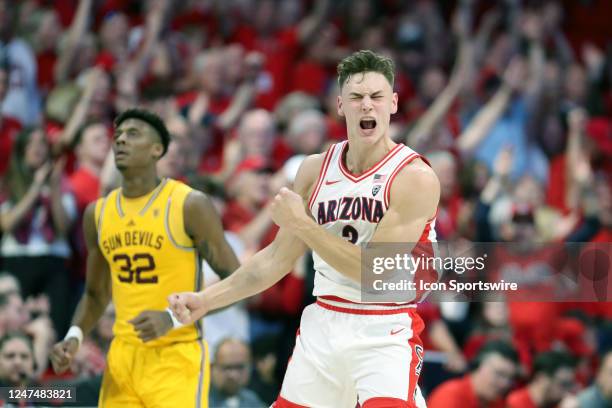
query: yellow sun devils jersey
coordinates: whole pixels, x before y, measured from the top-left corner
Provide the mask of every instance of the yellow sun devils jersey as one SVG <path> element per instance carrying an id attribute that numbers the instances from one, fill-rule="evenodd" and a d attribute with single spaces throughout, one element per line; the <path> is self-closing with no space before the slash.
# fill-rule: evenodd
<path id="1" fill-rule="evenodd" d="M 112 278 L 112 297 L 116 311 L 116 319 L 113 330 L 115 337 L 131 343 L 143 344 L 128 321 L 146 310 L 164 310 L 168 307 L 167 296 L 174 292 L 195 291 L 200 290 L 201 283 L 200 262 L 198 253 L 191 238 L 186 233 L 183 221 L 183 204 L 191 188 L 173 179 L 164 179 L 155 190 L 145 196 L 132 199 L 122 196 L 120 187 L 97 201 L 95 211 L 99 246 L 110 267 Z M 145 343 L 149 346 L 158 346 L 172 343 L 197 340 L 201 338 L 201 327 L 198 323 L 171 330 L 161 338 Z"/>

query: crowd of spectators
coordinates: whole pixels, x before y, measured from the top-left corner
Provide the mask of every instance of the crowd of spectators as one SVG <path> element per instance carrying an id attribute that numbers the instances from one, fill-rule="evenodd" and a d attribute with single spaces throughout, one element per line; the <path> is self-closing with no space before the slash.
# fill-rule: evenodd
<path id="1" fill-rule="evenodd" d="M 396 63 L 395 88 L 399 95 L 399 112 L 392 117 L 391 137 L 426 156 L 440 179 L 442 195 L 436 223 L 437 239 L 455 242 L 512 242 L 517 243 L 612 242 L 612 53 L 611 4 L 604 0 L 557 1 L 515 0 L 479 1 L 325 0 L 0 0 L 0 384 L 75 383 L 84 399 L 95 404 L 112 330 L 114 311 L 111 306 L 81 348 L 70 374 L 58 379 L 48 368 L 47 357 L 51 343 L 63 336 L 83 287 L 85 250 L 80 220 L 86 205 L 120 184 L 110 151 L 114 115 L 136 105 L 153 110 L 164 119 L 174 139 L 158 167 L 159 176 L 176 178 L 212 196 L 230 242 L 243 261 L 273 240 L 277 229 L 268 212 L 267 201 L 283 186 L 291 186 L 302 159 L 346 138 L 346 128 L 336 109 L 336 65 L 344 56 L 363 48 L 391 56 Z M 603 302 L 574 303 L 536 302 L 428 303 L 418 307 L 426 323 L 426 363 L 420 379 L 430 407 L 544 407 L 603 407 L 612 402 L 612 304 Z M 305 256 L 289 275 L 267 291 L 205 319 L 213 353 L 211 400 L 219 406 L 268 406 L 275 398 L 291 351 L 302 308 L 312 302 L 313 262 Z M 210 283 L 218 279 L 208 267 L 205 280 Z M 517 267 L 526 271 L 532 266 L 526 260 Z"/>

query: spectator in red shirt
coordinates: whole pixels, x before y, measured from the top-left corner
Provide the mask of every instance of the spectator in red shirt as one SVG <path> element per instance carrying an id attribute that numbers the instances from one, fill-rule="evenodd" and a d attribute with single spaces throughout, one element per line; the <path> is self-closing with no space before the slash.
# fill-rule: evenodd
<path id="1" fill-rule="evenodd" d="M 575 363 L 572 357 L 565 352 L 556 351 L 542 353 L 536 356 L 534 363 L 534 367 L 532 380 L 524 387 L 513 392 L 507 397 L 506 404 L 506 408 L 537 408 L 556 407 L 575 387 Z"/>
<path id="2" fill-rule="evenodd" d="M 447 381 L 434 389 L 427 402 L 428 408 L 504 408 L 504 398 L 514 382 L 518 367 L 518 355 L 512 346 L 505 342 L 493 341 L 484 346 L 476 358 L 476 367 L 468 374 L 460 378 Z"/>
<path id="3" fill-rule="evenodd" d="M 84 125 L 77 134 L 75 140 L 75 152 L 77 159 L 77 169 L 71 176 L 69 180 L 77 201 L 77 207 L 81 215 L 87 205 L 98 198 L 100 194 L 100 174 L 110 147 L 110 143 L 108 134 L 108 130 L 104 124 L 99 122 L 93 122 Z"/>
<path id="4" fill-rule="evenodd" d="M 0 178 L 3 176 L 7 169 L 7 167 L 11 153 L 13 143 L 17 134 L 21 129 L 21 125 L 18 121 L 3 114 L 0 114 Z M 9 84 L 9 76 L 10 70 L 7 62 L 4 58 L 0 58 L 0 105 L 2 104 L 7 92 Z"/>
<path id="5" fill-rule="evenodd" d="M 96 200 L 100 195 L 101 187 L 100 178 L 106 157 L 110 148 L 108 130 L 105 125 L 99 122 L 85 123 L 77 132 L 74 141 L 74 150 L 77 160 L 77 169 L 69 178 L 70 187 L 75 197 L 77 206 L 77 225 L 80 225 L 80 221 L 88 204 Z M 82 229 L 78 228 L 73 237 L 73 244 L 77 250 L 74 255 L 75 267 L 81 280 L 85 277 L 85 271 L 86 247 Z"/>
<path id="6" fill-rule="evenodd" d="M 260 156 L 251 156 L 239 164 L 227 183 L 227 189 L 230 199 L 222 217 L 225 230 L 231 231 L 239 234 L 247 247 L 253 249 L 258 249 L 262 244 L 261 240 L 273 224 L 269 215 L 265 212 L 260 212 L 269 196 L 269 169 L 265 159 Z M 258 218 L 265 216 L 267 222 L 258 222 Z M 256 233 L 252 234 L 252 230 L 257 223 Z"/>

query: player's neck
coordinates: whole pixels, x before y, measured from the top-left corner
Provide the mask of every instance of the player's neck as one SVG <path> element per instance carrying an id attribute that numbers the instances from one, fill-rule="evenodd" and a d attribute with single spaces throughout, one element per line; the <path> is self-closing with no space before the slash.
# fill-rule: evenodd
<path id="1" fill-rule="evenodd" d="M 375 145 L 363 144 L 349 141 L 348 150 L 344 159 L 345 160 L 345 164 L 349 171 L 354 174 L 362 174 L 382 160 L 396 145 L 390 138 L 381 138 Z"/>
<path id="2" fill-rule="evenodd" d="M 155 167 L 146 170 L 137 174 L 127 171 L 123 173 L 123 176 L 121 193 L 124 197 L 133 198 L 144 196 L 154 190 L 159 185 L 159 179 Z"/>

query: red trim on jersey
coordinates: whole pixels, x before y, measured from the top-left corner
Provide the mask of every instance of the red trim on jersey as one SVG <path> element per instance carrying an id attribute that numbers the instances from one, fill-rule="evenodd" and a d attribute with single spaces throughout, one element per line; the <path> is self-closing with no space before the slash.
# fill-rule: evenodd
<path id="1" fill-rule="evenodd" d="M 367 400 L 359 407 L 364 408 L 414 408 L 415 404 L 411 404 L 404 400 L 398 398 L 384 397 L 375 397 Z"/>
<path id="2" fill-rule="evenodd" d="M 413 335 L 408 342 L 412 352 L 412 356 L 409 371 L 408 400 L 408 406 L 411 408 L 417 408 L 415 398 L 415 391 L 418 384 L 419 377 L 422 370 L 424 357 L 424 352 L 423 343 L 419 335 L 423 330 L 425 325 L 423 321 L 416 312 L 411 315 L 411 327 Z M 420 360 L 416 350 L 418 346 L 421 352 L 421 356 Z M 416 368 L 419 363 L 421 366 L 418 374 Z"/>
<path id="3" fill-rule="evenodd" d="M 338 160 L 340 169 L 342 174 L 347 177 L 350 181 L 355 182 L 359 182 L 363 180 L 373 174 L 383 166 L 394 156 L 400 151 L 403 145 L 398 143 L 394 148 L 389 151 L 386 155 L 373 166 L 368 170 L 360 175 L 353 175 L 345 166 L 343 158 L 347 148 L 348 148 L 348 142 L 345 142 L 341 152 Z"/>
<path id="4" fill-rule="evenodd" d="M 430 223 L 436 219 L 439 209 L 440 208 L 436 208 L 436 212 L 435 212 L 434 216 L 433 216 L 426 222 Z"/>
<path id="5" fill-rule="evenodd" d="M 312 194 L 310 199 L 308 203 L 308 208 L 312 210 L 312 205 L 318 194 L 321 186 L 325 177 L 325 175 L 328 169 L 331 158 L 335 149 L 336 145 L 332 145 L 328 150 L 325 156 L 317 181 L 315 189 Z"/>
<path id="6" fill-rule="evenodd" d="M 328 300 L 332 301 L 345 303 L 352 304 L 366 305 L 385 306 L 398 306 L 414 304 L 409 302 L 407 303 L 363 303 L 350 301 L 340 297 L 329 295 L 325 295 L 327 296 L 319 296 L 320 299 Z"/>
<path id="7" fill-rule="evenodd" d="M 285 399 L 281 396 L 279 394 L 276 401 L 272 404 L 271 408 L 308 408 L 308 407 L 291 402 Z"/>
<path id="8" fill-rule="evenodd" d="M 383 310 L 367 309 L 355 309 L 336 306 L 325 303 L 317 299 L 316 304 L 326 309 L 342 313 L 362 315 L 387 315 L 394 314 L 409 313 L 414 312 L 415 308 L 403 308 Z"/>
<path id="9" fill-rule="evenodd" d="M 384 203 L 386 208 L 390 207 L 389 206 L 390 198 L 390 190 L 394 179 L 401 169 L 410 163 L 415 159 L 422 157 L 416 153 L 412 153 L 403 160 L 394 170 L 391 174 L 385 186 Z"/>

